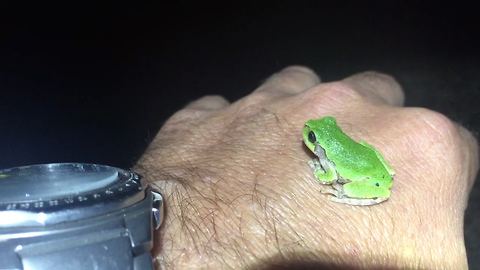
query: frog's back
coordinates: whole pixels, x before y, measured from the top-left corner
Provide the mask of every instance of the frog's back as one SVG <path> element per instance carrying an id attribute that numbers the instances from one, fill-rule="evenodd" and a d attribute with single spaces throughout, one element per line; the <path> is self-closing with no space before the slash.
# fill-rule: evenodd
<path id="1" fill-rule="evenodd" d="M 342 177 L 346 178 L 361 174 L 367 174 L 371 177 L 382 177 L 389 174 L 382 163 L 378 158 L 375 152 L 371 149 L 353 140 L 345 134 L 339 129 L 334 138 L 327 143 L 329 145 L 325 151 L 327 158 L 335 163 L 338 172 Z"/>
<path id="2" fill-rule="evenodd" d="M 355 147 L 349 149 L 345 149 L 344 157 L 342 166 L 337 166 L 337 171 L 343 178 L 353 180 L 360 175 L 362 178 L 389 179 L 391 178 L 389 173 L 386 169 L 373 150 L 362 145 L 358 143 L 355 143 Z"/>
<path id="3" fill-rule="evenodd" d="M 352 180 L 360 175 L 363 177 L 376 178 L 381 178 L 390 177 L 388 172 L 373 150 L 355 141 L 343 132 L 337 124 L 335 118 L 331 117 L 323 117 L 320 121 L 317 127 L 319 128 L 318 137 L 319 143 L 325 149 L 325 154 L 329 160 L 335 163 L 337 171 L 340 175 L 343 178 Z"/>

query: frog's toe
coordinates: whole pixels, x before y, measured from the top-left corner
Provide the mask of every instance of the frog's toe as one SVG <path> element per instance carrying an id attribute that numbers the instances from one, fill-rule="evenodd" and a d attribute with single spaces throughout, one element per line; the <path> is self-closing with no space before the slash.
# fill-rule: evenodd
<path id="1" fill-rule="evenodd" d="M 343 197 L 343 194 L 337 190 L 333 188 L 323 188 L 321 191 L 322 194 L 330 194 L 336 197 Z"/>

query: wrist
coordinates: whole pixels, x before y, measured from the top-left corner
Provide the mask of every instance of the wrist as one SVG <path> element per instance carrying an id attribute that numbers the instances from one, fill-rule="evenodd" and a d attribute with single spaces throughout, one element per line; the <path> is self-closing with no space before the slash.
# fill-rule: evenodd
<path id="1" fill-rule="evenodd" d="M 263 208 L 252 193 L 245 190 L 245 195 L 240 197 L 232 197 L 232 190 L 239 190 L 241 186 L 234 186 L 222 180 L 216 175 L 206 173 L 200 169 L 186 168 L 180 169 L 169 166 L 170 171 L 197 171 L 188 175 L 184 173 L 181 177 L 164 170 L 159 170 L 152 166 L 139 163 L 135 170 L 151 181 L 152 186 L 156 187 L 162 194 L 165 200 L 165 221 L 157 236 L 157 241 L 154 250 L 154 256 L 161 265 L 168 269 L 199 268 L 221 269 L 227 266 L 236 267 L 255 266 L 270 262 L 279 251 L 278 242 L 285 242 L 275 229 L 279 220 L 278 213 L 272 213 L 273 205 Z M 262 195 L 264 204 L 271 198 Z M 156 181 L 152 179 L 169 179 Z"/>

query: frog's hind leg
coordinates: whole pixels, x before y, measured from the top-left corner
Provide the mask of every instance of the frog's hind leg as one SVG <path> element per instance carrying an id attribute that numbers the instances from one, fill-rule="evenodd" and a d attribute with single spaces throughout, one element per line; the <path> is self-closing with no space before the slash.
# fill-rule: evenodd
<path id="1" fill-rule="evenodd" d="M 388 200 L 388 197 L 384 198 L 349 198 L 345 193 L 344 189 L 344 185 L 336 183 L 331 185 L 327 188 L 324 188 L 320 191 L 324 194 L 330 194 L 334 196 L 329 196 L 329 200 L 339 203 L 349 204 L 352 205 L 365 206 L 377 204 L 382 202 Z"/>
<path id="2" fill-rule="evenodd" d="M 366 199 L 346 198 L 341 198 L 341 199 L 336 197 L 330 196 L 329 199 L 334 202 L 347 204 L 361 206 L 365 206 L 374 205 L 382 202 L 388 200 L 388 198 L 374 198 Z"/>

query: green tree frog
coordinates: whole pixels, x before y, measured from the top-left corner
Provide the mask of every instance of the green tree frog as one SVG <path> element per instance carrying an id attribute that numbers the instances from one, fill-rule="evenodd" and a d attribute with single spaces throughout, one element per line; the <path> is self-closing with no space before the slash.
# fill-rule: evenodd
<path id="1" fill-rule="evenodd" d="M 346 135 L 342 131 L 338 125 L 335 118 L 328 116 L 318 120 L 310 120 L 305 124 L 302 134 L 306 146 L 319 158 L 309 161 L 309 164 L 312 169 L 315 176 L 323 185 L 329 185 L 322 189 L 322 193 L 334 195 L 329 197 L 332 201 L 354 205 L 372 205 L 388 200 L 390 196 L 390 190 L 395 172 L 387 163 L 383 156 L 375 149 L 370 145 L 364 142 L 356 142 Z"/>

